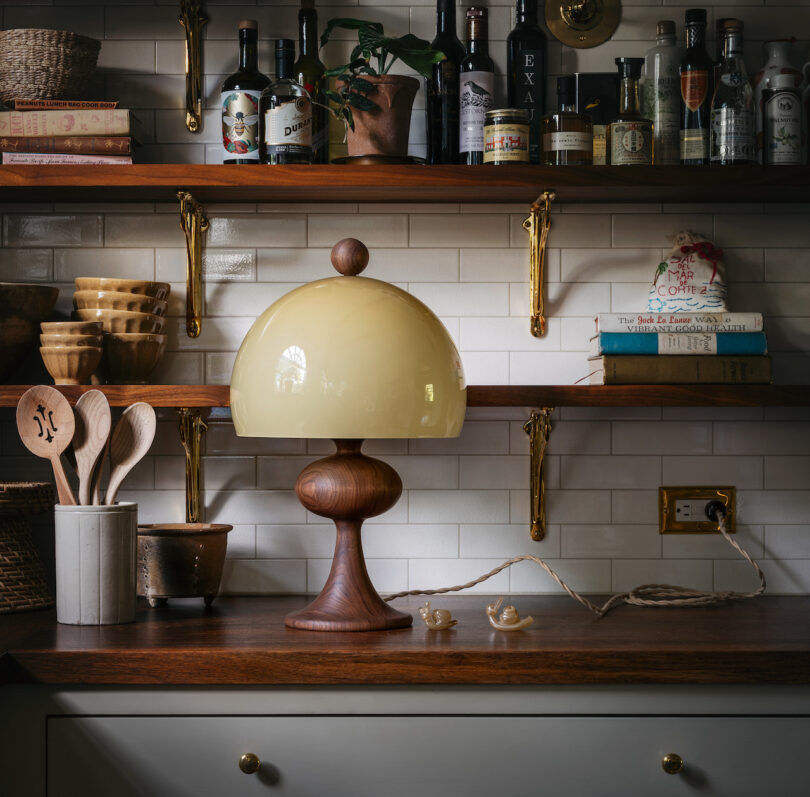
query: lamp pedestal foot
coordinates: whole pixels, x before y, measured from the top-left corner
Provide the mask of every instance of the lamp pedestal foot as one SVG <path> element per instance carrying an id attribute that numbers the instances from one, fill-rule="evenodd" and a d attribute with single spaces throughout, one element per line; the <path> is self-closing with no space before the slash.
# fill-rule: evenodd
<path id="1" fill-rule="evenodd" d="M 296 492 L 302 504 L 314 513 L 334 520 L 337 532 L 336 545 L 330 574 L 320 595 L 305 608 L 286 617 L 285 625 L 292 628 L 317 631 L 373 631 L 407 627 L 412 624 L 412 616 L 393 609 L 380 598 L 369 579 L 362 551 L 361 530 L 363 520 L 380 514 L 391 508 L 399 498 L 402 486 L 398 474 L 386 463 L 361 454 L 362 440 L 336 440 L 337 453 L 313 463 L 303 470 L 296 483 Z"/>

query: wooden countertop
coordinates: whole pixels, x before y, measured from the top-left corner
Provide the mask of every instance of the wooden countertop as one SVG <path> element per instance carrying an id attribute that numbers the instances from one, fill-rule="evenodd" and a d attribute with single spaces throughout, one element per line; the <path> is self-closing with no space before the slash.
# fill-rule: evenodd
<path id="1" fill-rule="evenodd" d="M 283 615 L 306 604 L 305 597 L 220 597 L 207 612 L 201 600 L 172 601 L 167 609 L 154 610 L 141 603 L 135 624 L 99 627 L 58 625 L 53 610 L 0 616 L 0 683 L 202 685 L 528 684 L 681 683 L 705 684 L 810 683 L 810 597 L 770 597 L 694 609 L 619 607 L 600 620 L 566 596 L 514 596 L 511 600 L 523 616 L 533 614 L 536 623 L 522 632 L 503 633 L 490 628 L 483 610 L 492 597 L 476 595 L 433 598 L 433 606 L 449 608 L 460 623 L 450 631 L 430 632 L 416 615 L 412 629 L 383 632 L 334 634 L 290 630 L 283 626 Z M 395 606 L 415 613 L 421 599 L 397 600 Z"/>

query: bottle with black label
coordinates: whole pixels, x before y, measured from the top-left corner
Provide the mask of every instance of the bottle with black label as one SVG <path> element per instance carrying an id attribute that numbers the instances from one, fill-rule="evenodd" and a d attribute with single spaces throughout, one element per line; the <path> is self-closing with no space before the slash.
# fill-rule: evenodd
<path id="1" fill-rule="evenodd" d="M 723 58 L 718 80 L 712 100 L 711 121 L 710 158 L 711 165 L 739 165 L 753 163 L 755 158 L 755 121 L 752 89 L 746 73 L 743 57 L 743 22 L 737 19 L 726 19 L 723 24 Z"/>
<path id="2" fill-rule="evenodd" d="M 296 164 L 309 164 L 312 160 L 312 111 L 311 100 L 307 91 L 291 77 L 295 51 L 293 39 L 276 40 L 275 54 L 277 79 L 261 94 L 260 111 L 263 124 L 263 135 L 261 145 L 261 163 L 277 165 Z"/>
<path id="3" fill-rule="evenodd" d="M 607 126 L 607 149 L 609 165 L 652 165 L 654 156 L 653 123 L 642 116 L 640 110 L 638 84 L 644 62 L 644 58 L 634 58 L 620 57 L 615 59 L 620 78 L 619 112 L 617 118 Z"/>
<path id="4" fill-rule="evenodd" d="M 589 165 L 593 163 L 593 148 L 592 119 L 587 115 L 576 112 L 575 80 L 573 75 L 564 75 L 557 79 L 558 112 L 544 117 L 542 124 L 542 162 L 546 165 Z"/>
<path id="5" fill-rule="evenodd" d="M 679 68 L 681 57 L 679 50 L 675 43 L 675 23 L 669 19 L 657 22 L 656 37 L 656 45 L 646 52 L 644 71 L 641 85 L 643 114 L 654 122 L 655 163 L 662 165 L 676 165 L 680 162 L 679 141 L 680 117 L 680 105 Z"/>
<path id="6" fill-rule="evenodd" d="M 471 7 L 466 11 L 466 31 L 467 49 L 460 68 L 459 121 L 459 135 L 460 163 L 470 165 L 483 164 L 484 148 L 484 125 L 486 112 L 493 108 L 494 82 L 494 64 L 488 53 L 487 12 L 485 8 Z"/>
<path id="7" fill-rule="evenodd" d="M 686 49 L 680 68 L 681 111 L 680 132 L 680 163 L 684 165 L 706 165 L 709 160 L 709 136 L 712 90 L 713 63 L 705 47 L 706 15 L 705 9 L 691 9 L 686 11 Z"/>
<path id="8" fill-rule="evenodd" d="M 224 81 L 221 90 L 222 140 L 222 156 L 224 164 L 258 164 L 260 160 L 260 145 L 259 102 L 262 92 L 271 81 L 258 70 L 258 39 L 257 22 L 253 20 L 242 20 L 239 24 L 239 69 Z"/>
<path id="9" fill-rule="evenodd" d="M 325 67 L 319 58 L 318 51 L 317 12 L 314 5 L 314 0 L 301 0 L 301 7 L 298 13 L 299 31 L 299 57 L 294 63 L 292 76 L 309 94 L 312 101 L 312 164 L 327 164 L 329 160 L 328 134 L 329 114 L 323 92 L 325 85 Z"/>
<path id="10" fill-rule="evenodd" d="M 509 107 L 523 109 L 529 111 L 530 139 L 530 163 L 540 163 L 542 151 L 541 126 L 545 111 L 546 49 L 546 37 L 537 22 L 537 0 L 516 0 L 516 25 L 507 38 L 507 100 Z"/>
<path id="11" fill-rule="evenodd" d="M 441 51 L 445 57 L 441 62 L 433 64 L 431 77 L 427 82 L 426 108 L 427 134 L 427 162 L 431 164 L 456 164 L 459 158 L 459 69 L 464 56 L 464 49 L 456 35 L 455 0 L 437 0 L 437 33 L 431 45 L 434 50 Z"/>
<path id="12" fill-rule="evenodd" d="M 762 92 L 763 135 L 763 157 L 765 165 L 800 165 L 802 161 L 802 107 L 800 90 L 795 87 L 795 78 L 793 74 L 777 74 L 770 77 L 768 85 Z"/>

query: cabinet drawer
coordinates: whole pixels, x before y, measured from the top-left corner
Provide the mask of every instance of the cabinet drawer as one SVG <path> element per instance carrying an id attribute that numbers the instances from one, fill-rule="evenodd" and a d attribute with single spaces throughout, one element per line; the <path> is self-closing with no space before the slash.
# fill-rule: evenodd
<path id="1" fill-rule="evenodd" d="M 243 795 L 288 795 L 296 797 L 447 797 L 460 793 L 468 797 L 522 797 L 566 792 L 570 797 L 660 797 L 710 794 L 716 797 L 802 796 L 808 794 L 803 762 L 810 733 L 810 717 L 569 716 L 308 716 L 110 716 L 50 717 L 48 721 L 48 796 L 53 797 L 135 797 L 239 797 Z M 681 774 L 667 775 L 660 766 L 663 756 L 674 751 L 686 761 Z M 238 768 L 239 757 L 250 751 L 263 761 L 259 773 L 246 776 Z"/>

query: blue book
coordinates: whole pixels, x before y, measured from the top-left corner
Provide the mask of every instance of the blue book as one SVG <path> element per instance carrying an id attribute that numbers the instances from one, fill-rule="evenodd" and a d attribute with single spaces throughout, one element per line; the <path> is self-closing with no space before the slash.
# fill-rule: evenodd
<path id="1" fill-rule="evenodd" d="M 767 353 L 766 337 L 764 332 L 721 333 L 688 333 L 684 332 L 664 333 L 623 333 L 603 332 L 591 338 L 589 356 L 619 355 L 763 355 Z"/>

